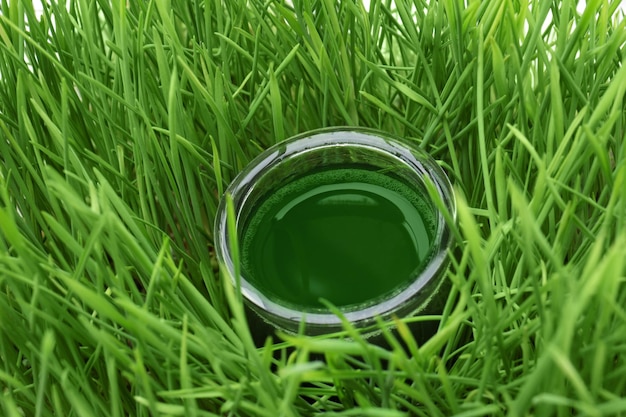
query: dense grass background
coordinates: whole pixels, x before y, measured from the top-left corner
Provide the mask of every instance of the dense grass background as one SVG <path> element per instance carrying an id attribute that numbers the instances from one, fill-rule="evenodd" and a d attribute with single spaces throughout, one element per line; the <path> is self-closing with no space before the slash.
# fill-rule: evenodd
<path id="1" fill-rule="evenodd" d="M 106 416 L 313 415 L 324 411 L 347 416 L 613 415 L 626 413 L 626 110 L 626 26 L 618 1 L 591 0 L 580 14 L 571 0 L 424 1 L 372 0 L 367 8 L 358 2 L 326 0 L 170 1 L 74 0 L 46 5 L 40 17 L 29 0 L 0 1 L 0 411 L 7 416 Z M 212 228 L 217 202 L 225 186 L 251 158 L 275 142 L 308 129 L 338 125 L 358 125 L 383 129 L 416 141 L 442 163 L 455 183 L 459 199 L 458 241 L 447 278 L 453 286 L 437 335 L 419 347 L 398 321 L 407 350 L 374 347 L 360 339 L 286 337 L 271 340 L 260 350 L 253 345 L 244 316 L 214 260 Z"/>

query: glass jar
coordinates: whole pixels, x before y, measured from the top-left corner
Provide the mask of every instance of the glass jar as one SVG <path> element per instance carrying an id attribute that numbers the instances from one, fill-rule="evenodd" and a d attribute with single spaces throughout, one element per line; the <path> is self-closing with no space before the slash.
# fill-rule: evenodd
<path id="1" fill-rule="evenodd" d="M 443 214 L 438 207 L 442 205 L 454 221 L 456 209 L 452 187 L 446 174 L 432 158 L 413 143 L 379 131 L 360 128 L 334 128 L 305 133 L 272 146 L 257 157 L 236 177 L 225 192 L 232 196 L 240 258 L 235 259 L 231 250 L 225 198 L 220 202 L 215 223 L 215 248 L 220 267 L 241 292 L 247 309 L 258 325 L 252 326 L 258 341 L 276 328 L 287 333 L 324 334 L 343 330 L 338 312 L 368 337 L 376 336 L 376 317 L 387 321 L 393 316 L 404 317 L 420 314 L 440 314 L 447 294 L 442 288 L 452 236 Z M 428 188 L 436 195 L 439 205 L 431 199 Z"/>

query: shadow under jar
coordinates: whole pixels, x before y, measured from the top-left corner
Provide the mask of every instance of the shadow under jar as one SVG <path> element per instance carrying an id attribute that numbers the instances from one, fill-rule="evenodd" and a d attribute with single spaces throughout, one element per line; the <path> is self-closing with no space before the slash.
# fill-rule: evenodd
<path id="1" fill-rule="evenodd" d="M 254 324 L 251 329 L 258 343 L 275 330 L 312 335 L 331 333 L 342 330 L 341 320 L 328 306 L 334 306 L 348 320 L 374 342 L 378 342 L 376 320 L 427 314 L 440 314 L 447 297 L 443 277 L 448 264 L 447 251 L 451 244 L 451 234 L 443 214 L 429 195 L 427 187 L 432 188 L 452 220 L 456 216 L 456 208 L 451 184 L 443 171 L 432 158 L 412 143 L 375 130 L 356 128 L 340 128 L 308 132 L 275 145 L 254 159 L 231 183 L 226 192 L 232 196 L 239 249 L 239 281 L 236 276 L 235 260 L 231 251 L 225 198 L 220 202 L 215 225 L 216 251 L 219 263 L 235 286 L 238 280 L 246 307 Z M 433 323 L 418 322 L 411 327 L 420 342 L 431 336 L 437 327 Z"/>

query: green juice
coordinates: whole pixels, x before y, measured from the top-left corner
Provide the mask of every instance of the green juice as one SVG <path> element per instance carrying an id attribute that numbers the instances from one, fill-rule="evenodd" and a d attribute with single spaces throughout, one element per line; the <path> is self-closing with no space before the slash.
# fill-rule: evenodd
<path id="1" fill-rule="evenodd" d="M 427 198 L 399 179 L 362 166 L 317 170 L 290 182 L 257 203 L 241 231 L 242 251 L 242 271 L 247 280 L 276 303 L 303 311 L 318 311 L 325 308 L 319 300 L 324 299 L 343 309 L 374 302 L 404 289 L 428 262 L 437 225 L 437 212 Z"/>

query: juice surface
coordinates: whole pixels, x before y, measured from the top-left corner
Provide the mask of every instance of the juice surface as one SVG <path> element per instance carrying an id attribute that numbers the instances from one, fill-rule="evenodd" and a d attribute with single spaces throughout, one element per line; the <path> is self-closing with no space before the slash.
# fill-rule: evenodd
<path id="1" fill-rule="evenodd" d="M 319 299 L 325 299 L 338 307 L 344 308 L 373 301 L 403 288 L 427 261 L 436 227 L 436 212 L 427 199 L 399 180 L 375 171 L 359 167 L 329 169 L 312 173 L 292 181 L 258 204 L 242 232 L 242 271 L 245 278 L 276 303 L 306 311 L 324 308 Z"/>

